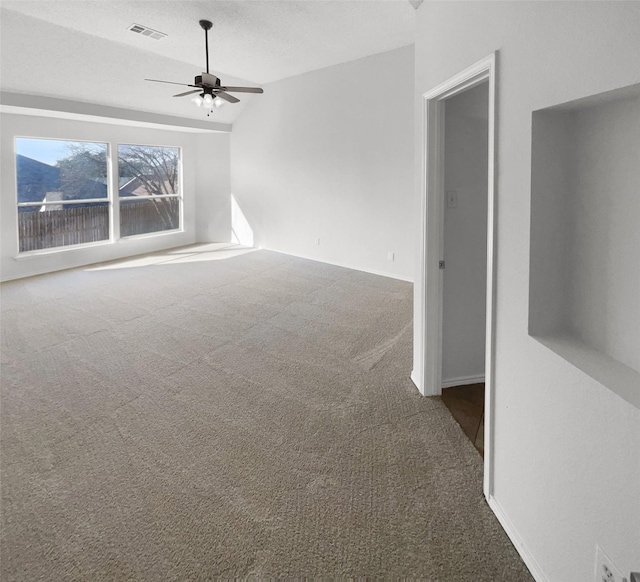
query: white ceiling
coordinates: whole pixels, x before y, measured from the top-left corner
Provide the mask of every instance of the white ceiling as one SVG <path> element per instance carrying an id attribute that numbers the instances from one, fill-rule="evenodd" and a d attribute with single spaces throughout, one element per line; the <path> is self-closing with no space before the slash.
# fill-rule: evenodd
<path id="1" fill-rule="evenodd" d="M 408 45 L 413 43 L 415 11 L 408 0 L 216 0 L 202 1 L 114 0 L 2 0 L 0 24 L 0 86 L 2 91 L 44 97 L 51 97 L 196 119 L 207 119 L 203 111 L 191 104 L 188 97 L 173 99 L 172 95 L 182 91 L 182 87 L 145 82 L 146 77 L 190 84 L 205 68 L 204 33 L 197 21 L 204 18 L 214 22 L 209 36 L 210 68 L 227 85 L 259 85 Z M 262 96 L 238 95 L 242 102 L 213 111 L 209 120 L 227 124 L 233 123 L 247 103 Z M 167 34 L 167 38 L 157 41 L 127 30 L 134 22 Z"/>
<path id="2" fill-rule="evenodd" d="M 414 42 L 414 10 L 408 0 L 257 0 L 173 1 L 139 0 L 130 1 L 80 0 L 3 0 L 2 7 L 54 24 L 194 65 L 197 72 L 204 69 L 204 34 L 197 21 L 205 18 L 213 22 L 210 38 L 210 56 L 211 68 L 235 77 L 262 84 L 408 45 Z M 167 38 L 157 41 L 127 30 L 132 23 L 137 23 L 167 34 Z M 95 54 L 97 59 L 105 55 Z"/>

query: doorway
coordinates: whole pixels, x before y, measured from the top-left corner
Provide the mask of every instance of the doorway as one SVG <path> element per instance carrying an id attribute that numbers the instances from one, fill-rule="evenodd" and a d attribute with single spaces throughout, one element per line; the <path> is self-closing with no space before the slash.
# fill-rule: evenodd
<path id="1" fill-rule="evenodd" d="M 442 399 L 464 432 L 481 454 L 484 454 L 483 437 L 480 433 L 484 414 L 486 318 L 488 179 L 488 112 L 489 86 L 488 80 L 444 100 L 444 155 L 443 256 L 444 262 L 442 292 Z"/>
<path id="2" fill-rule="evenodd" d="M 492 54 L 423 95 L 424 113 L 424 156 L 420 274 L 416 283 L 414 361 L 412 378 L 424 396 L 438 396 L 442 394 L 443 382 L 448 386 L 484 383 L 484 492 L 488 499 L 492 492 L 492 428 L 494 333 L 495 230 L 494 211 L 495 198 L 494 185 L 495 85 L 496 55 Z M 465 178 L 458 184 L 447 175 L 447 142 L 454 134 L 447 136 L 447 108 L 459 117 L 477 117 L 480 109 L 486 111 L 484 139 L 480 133 L 471 139 L 462 132 L 455 155 L 449 152 L 449 160 Z M 481 263 L 469 283 L 470 274 L 463 269 L 456 276 L 454 266 L 469 251 L 469 245 L 473 246 L 472 255 Z M 455 314 L 456 309 L 469 301 L 467 291 L 474 291 L 471 302 L 475 308 L 473 315 Z M 465 150 L 482 173 L 466 176 L 467 170 L 464 166 Z M 465 337 L 463 322 L 470 317 L 473 321 L 473 338 L 484 335 L 484 342 Z M 458 241 L 445 243 L 449 232 L 462 234 L 476 243 Z M 481 249 L 477 248 L 478 231 L 484 232 L 484 243 Z M 462 348 L 472 347 L 466 356 Z M 466 236 L 471 231 L 475 231 L 475 238 Z M 449 119 L 449 128 L 455 127 L 453 120 Z M 485 205 L 483 209 L 475 206 L 481 202 Z M 484 310 L 477 307 L 484 302 Z M 459 124 L 464 130 L 464 124 L 458 119 Z M 467 230 L 459 228 L 466 223 Z"/>

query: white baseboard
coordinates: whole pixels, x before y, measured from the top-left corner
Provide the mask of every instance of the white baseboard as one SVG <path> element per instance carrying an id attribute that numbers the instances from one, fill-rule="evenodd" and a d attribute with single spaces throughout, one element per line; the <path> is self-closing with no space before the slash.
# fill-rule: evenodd
<path id="1" fill-rule="evenodd" d="M 462 376 L 456 378 L 446 379 L 448 380 L 443 379 L 441 387 L 446 388 L 457 386 L 466 385 L 485 382 L 485 374 L 480 375 Z"/>
<path id="2" fill-rule="evenodd" d="M 414 369 L 411 372 L 410 378 L 420 394 L 424 396 L 416 373 Z"/>
<path id="3" fill-rule="evenodd" d="M 525 564 L 536 582 L 549 582 L 548 578 L 527 547 L 522 540 L 521 536 L 513 525 L 500 505 L 493 496 L 488 496 L 487 500 L 490 507 Z"/>
<path id="4" fill-rule="evenodd" d="M 267 247 L 258 247 L 262 250 L 267 250 L 285 255 L 328 264 L 335 266 L 349 269 L 368 273 L 376 275 L 404 281 L 411 283 L 414 283 L 413 278 L 409 278 L 386 272 L 338 262 L 330 261 L 314 257 L 284 251 L 276 249 L 272 249 Z"/>

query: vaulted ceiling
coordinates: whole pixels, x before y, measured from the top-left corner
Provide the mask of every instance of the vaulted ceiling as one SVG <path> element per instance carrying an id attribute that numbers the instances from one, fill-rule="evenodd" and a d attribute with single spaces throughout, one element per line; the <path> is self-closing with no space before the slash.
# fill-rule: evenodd
<path id="1" fill-rule="evenodd" d="M 4 0 L 2 4 L 1 33 L 2 91 L 61 98 L 185 117 L 201 118 L 204 114 L 185 99 L 171 98 L 181 87 L 145 82 L 145 77 L 187 83 L 204 70 L 204 33 L 197 22 L 205 17 L 214 23 L 209 37 L 211 69 L 227 84 L 265 84 L 284 78 L 412 44 L 414 40 L 414 9 L 408 0 L 286 0 L 144 1 L 42 0 L 36 2 Z M 253 96 L 239 95 L 243 103 L 225 106 L 213 113 L 214 120 L 230 124 Z M 156 40 L 127 30 L 134 23 L 165 33 L 167 38 Z"/>

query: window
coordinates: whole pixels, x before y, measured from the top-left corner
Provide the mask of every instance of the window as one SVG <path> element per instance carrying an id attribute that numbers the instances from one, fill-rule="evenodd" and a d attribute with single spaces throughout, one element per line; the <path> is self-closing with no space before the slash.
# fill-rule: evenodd
<path id="1" fill-rule="evenodd" d="M 109 236 L 110 207 L 107 183 L 108 171 L 108 145 L 104 143 L 67 141 L 46 139 L 16 138 L 16 163 L 19 251 L 22 252 L 108 240 Z"/>
<path id="2" fill-rule="evenodd" d="M 110 191 L 109 144 L 96 142 L 25 138 L 15 139 L 19 252 L 35 251 L 111 240 L 116 236 L 124 237 L 179 230 L 181 226 L 181 150 L 177 147 L 141 145 L 117 145 L 117 163 L 118 195 Z M 111 230 L 111 209 L 115 211 L 114 235 Z"/>
<path id="3" fill-rule="evenodd" d="M 181 202 L 180 181 L 180 148 L 174 147 L 131 145 L 118 145 L 120 221 L 120 236 L 124 237 L 156 232 L 180 229 Z"/>

